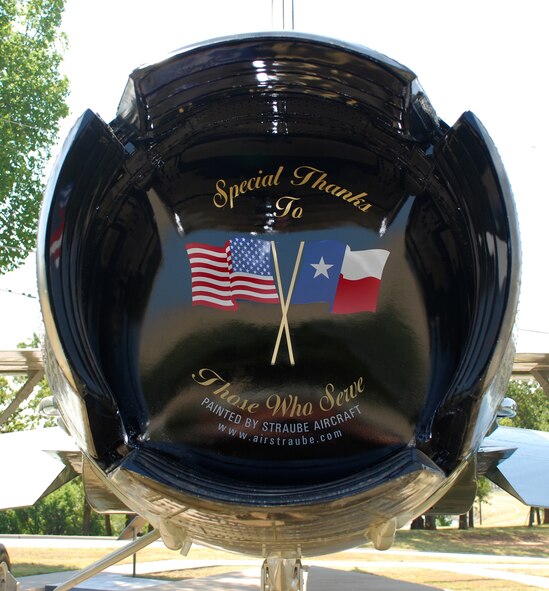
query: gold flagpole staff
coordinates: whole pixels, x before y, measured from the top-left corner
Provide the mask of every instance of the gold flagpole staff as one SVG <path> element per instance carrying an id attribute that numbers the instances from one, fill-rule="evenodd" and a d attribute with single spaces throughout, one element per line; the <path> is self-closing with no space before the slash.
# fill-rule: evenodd
<path id="1" fill-rule="evenodd" d="M 277 281 L 282 313 L 282 317 L 271 361 L 271 365 L 275 365 L 283 332 L 285 332 L 290 362 L 293 367 L 295 364 L 287 316 L 288 311 L 296 279 L 304 246 L 304 241 L 300 242 L 297 256 L 290 285 L 286 299 L 284 297 L 280 275 L 276 246 L 272 240 L 271 245 Z"/>

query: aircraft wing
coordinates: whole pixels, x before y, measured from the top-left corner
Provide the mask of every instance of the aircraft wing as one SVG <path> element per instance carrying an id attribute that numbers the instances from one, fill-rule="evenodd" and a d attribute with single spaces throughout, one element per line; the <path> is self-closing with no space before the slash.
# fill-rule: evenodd
<path id="1" fill-rule="evenodd" d="M 71 437 L 58 427 L 52 427 L 19 432 L 3 433 L 0 437 L 0 510 L 11 508 L 30 506 L 42 497 L 51 492 L 75 476 L 76 474 L 72 467 L 62 462 L 58 457 L 64 453 L 79 453 Z"/>
<path id="2" fill-rule="evenodd" d="M 38 500 L 74 477 L 81 461 L 81 454 L 70 436 L 57 427 L 6 433 L 0 434 L 0 510 L 33 505 Z M 42 352 L 38 349 L 0 351 L 0 375 L 26 375 L 27 379 L 11 401 L 0 413 L 0 426 L 6 421 L 32 393 L 35 387 L 44 375 L 44 366 Z"/>
<path id="3" fill-rule="evenodd" d="M 500 426 L 484 440 L 479 451 L 479 465 L 487 477 L 506 491 L 528 506 L 543 507 L 549 508 L 549 432 L 538 431 L 518 428 Z"/>

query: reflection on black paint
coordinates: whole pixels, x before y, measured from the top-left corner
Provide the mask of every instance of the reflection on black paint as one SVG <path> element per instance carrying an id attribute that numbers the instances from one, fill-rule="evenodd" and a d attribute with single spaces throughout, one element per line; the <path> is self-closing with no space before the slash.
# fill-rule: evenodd
<path id="1" fill-rule="evenodd" d="M 290 488 L 382 471 L 416 446 L 448 472 L 470 453 L 480 405 L 509 340 L 517 296 L 517 234 L 510 190 L 488 136 L 472 114 L 465 114 L 453 128 L 438 120 L 409 70 L 375 53 L 316 38 L 263 35 L 200 46 L 134 72 L 114 121 L 108 126 L 88 111 L 68 146 L 52 190 L 48 244 L 56 239 L 61 198 L 64 210 L 63 242 L 49 268 L 48 289 L 56 333 L 76 380 L 100 465 L 112 469 L 126 454 L 142 474 L 179 489 L 192 485 L 188 472 L 215 481 L 217 475 L 256 488 L 265 484 Z M 191 305 L 191 274 L 185 246 L 192 241 L 220 246 L 238 236 L 254 237 L 275 242 L 283 296 L 288 293 L 300 243 L 336 239 L 354 250 L 383 249 L 391 252 L 382 275 L 377 311 L 332 315 L 327 304 L 288 305 L 287 318 L 295 365 L 284 338 L 274 365 L 271 360 L 282 317 L 281 306 L 242 301 L 234 312 Z M 202 371 L 211 378 L 209 385 L 194 378 Z M 304 171 L 317 171 L 304 181 Z"/>

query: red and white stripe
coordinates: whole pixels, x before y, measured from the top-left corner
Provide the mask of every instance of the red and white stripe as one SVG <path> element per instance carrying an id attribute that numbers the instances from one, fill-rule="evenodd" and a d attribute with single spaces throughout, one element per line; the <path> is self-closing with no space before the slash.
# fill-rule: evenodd
<path id="1" fill-rule="evenodd" d="M 259 279 L 255 275 L 244 273 L 233 273 L 231 276 L 231 287 L 234 298 L 244 299 L 266 303 L 278 303 L 279 299 L 277 290 L 273 280 Z"/>
<path id="2" fill-rule="evenodd" d="M 192 293 L 192 305 L 202 305 L 214 307 L 225 310 L 237 310 L 237 305 L 234 301 L 231 286 L 231 276 L 227 251 L 226 247 L 220 247 L 197 243 L 189 243 L 186 248 L 189 258 L 191 269 Z"/>

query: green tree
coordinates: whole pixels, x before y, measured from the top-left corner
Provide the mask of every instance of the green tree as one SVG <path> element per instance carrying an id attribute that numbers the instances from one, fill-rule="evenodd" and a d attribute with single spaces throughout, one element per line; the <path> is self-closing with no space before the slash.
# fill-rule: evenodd
<path id="1" fill-rule="evenodd" d="M 492 485 L 489 479 L 484 476 L 478 476 L 477 481 L 477 490 L 476 499 L 481 503 L 486 501 L 490 494 L 492 490 Z"/>
<path id="2" fill-rule="evenodd" d="M 65 37 L 59 28 L 66 0 L 0 0 L 0 246 L 0 274 L 15 268 L 23 262 L 36 243 L 36 228 L 43 187 L 43 171 L 58 133 L 60 119 L 67 116 L 68 81 L 60 72 L 60 65 L 66 44 Z"/>
<path id="3" fill-rule="evenodd" d="M 35 390 L 19 408 L 0 428 L 0 432 L 7 432 L 20 431 L 44 427 L 54 426 L 56 422 L 55 418 L 48 417 L 40 414 L 38 408 L 42 399 L 53 395 L 45 377 L 36 386 Z M 0 412 L 6 408 L 17 394 L 17 392 L 25 382 L 26 378 L 22 377 L 7 378 L 0 375 Z M 40 346 L 39 337 L 35 334 L 29 341 L 18 344 L 18 348 L 22 349 L 29 348 L 36 348 Z"/>
<path id="4" fill-rule="evenodd" d="M 36 390 L 2 426 L 0 431 L 5 432 L 21 431 L 43 427 L 55 426 L 56 422 L 54 418 L 48 417 L 40 414 L 38 408 L 42 399 L 51 395 L 51 390 L 45 377 L 39 383 Z M 24 378 L 17 377 L 10 380 L 0 375 L 0 412 L 7 407 L 25 381 Z"/>
<path id="5" fill-rule="evenodd" d="M 490 480 L 484 476 L 478 476 L 477 481 L 477 493 L 474 501 L 478 501 L 478 509 L 479 513 L 480 523 L 482 526 L 482 503 L 489 503 L 488 498 L 493 490 L 493 486 Z M 474 526 L 474 516 L 471 520 Z"/>
<path id="6" fill-rule="evenodd" d="M 508 387 L 507 396 L 515 400 L 517 407 L 517 412 L 515 417 L 511 419 L 501 419 L 499 424 L 503 425 L 545 431 L 549 431 L 549 398 L 538 383 L 534 380 L 525 381 L 523 380 L 511 380 Z"/>
<path id="7" fill-rule="evenodd" d="M 32 507 L 0 511 L 0 534 L 41 535 L 82 535 L 85 529 L 84 524 L 84 518 L 86 502 L 81 478 L 77 478 L 39 501 Z M 88 516 L 89 521 L 88 528 L 89 535 L 107 535 L 106 522 L 104 517 L 92 511 Z M 115 534 L 120 533 L 124 527 L 125 515 L 117 515 L 112 517 L 112 528 Z"/>

